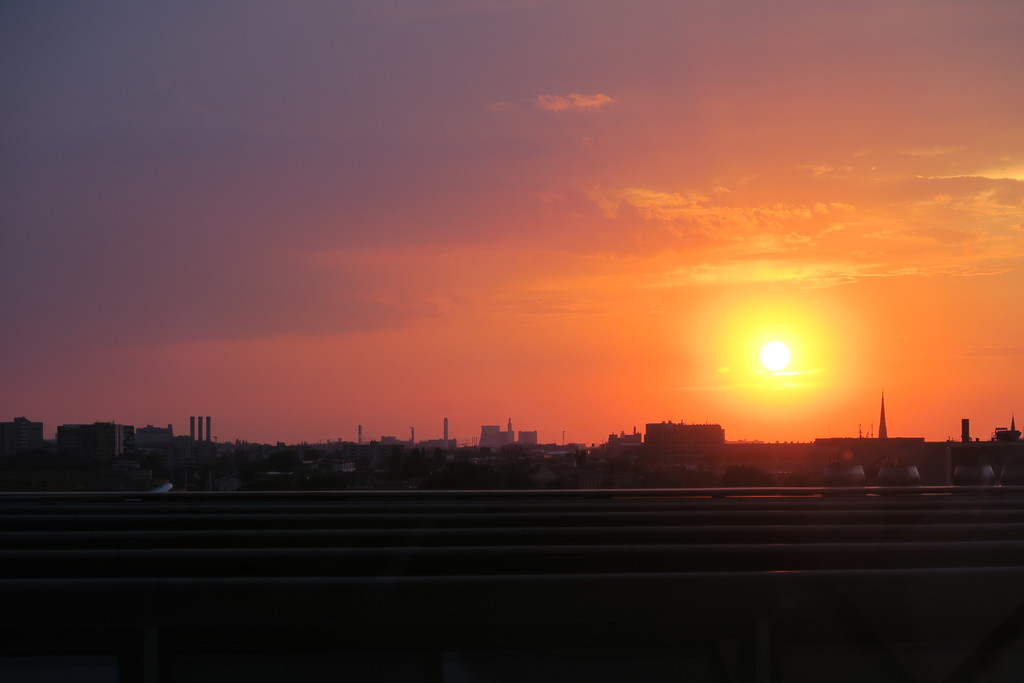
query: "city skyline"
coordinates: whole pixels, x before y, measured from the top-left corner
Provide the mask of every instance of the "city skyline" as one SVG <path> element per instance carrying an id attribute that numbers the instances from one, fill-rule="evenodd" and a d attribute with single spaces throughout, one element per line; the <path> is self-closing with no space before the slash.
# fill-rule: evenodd
<path id="1" fill-rule="evenodd" d="M 180 2 L 170 5 L 7 2 L 1 12 L 0 160 L 0 317 L 0 414 L 56 425 L 105 420 L 141 426 L 212 414 L 216 437 L 267 442 L 355 438 L 355 431 L 439 438 L 444 415 L 460 441 L 511 416 L 547 441 L 602 442 L 608 434 L 658 420 L 721 423 L 731 440 L 804 441 L 865 431 L 878 418 L 877 397 L 886 392 L 889 435 L 955 439 L 961 417 L 988 431 L 1023 411 L 1017 371 L 1024 357 L 1018 294 L 1024 290 L 1024 92 L 1018 87 L 1024 5 L 1000 0 L 934 2 L 634 2 L 448 0 L 430 4 L 394 2 Z M 788 351 L 764 362 L 763 350 L 773 340 Z"/>
<path id="2" fill-rule="evenodd" d="M 425 428 L 416 436 L 417 425 L 408 425 L 409 439 L 403 438 L 398 431 L 374 433 L 359 423 L 353 427 L 351 436 L 343 432 L 334 436 L 319 438 L 304 438 L 291 440 L 250 438 L 244 434 L 222 439 L 218 434 L 211 433 L 212 416 L 192 416 L 188 418 L 189 430 L 184 429 L 184 420 L 179 426 L 172 422 L 164 423 L 178 436 L 188 435 L 195 440 L 228 443 L 236 441 L 253 443 L 320 444 L 335 442 L 365 443 L 376 442 L 396 442 L 416 444 L 442 441 L 450 436 L 452 443 L 460 446 L 484 446 L 493 447 L 514 444 L 558 444 L 601 445 L 607 442 L 608 437 L 626 433 L 631 430 L 633 434 L 645 434 L 646 430 L 638 427 L 654 424 L 682 424 L 725 428 L 727 435 L 729 426 L 717 420 L 695 421 L 681 419 L 643 420 L 628 429 L 607 429 L 601 438 L 589 441 L 566 438 L 564 433 L 558 438 L 540 438 L 537 430 L 513 430 L 512 417 L 508 418 L 507 430 L 502 430 L 500 425 L 479 425 L 471 435 L 462 437 L 454 430 L 450 432 L 450 420 L 445 416 L 438 421 L 440 428 L 435 436 L 431 425 Z M 984 441 L 995 440 L 997 430 L 1014 429 L 1015 413 L 1011 412 L 1007 419 L 997 416 L 985 416 L 961 417 L 955 425 L 951 423 L 946 437 L 938 438 L 899 432 L 898 436 L 920 438 L 930 442 L 963 440 L 964 432 L 956 434 L 953 428 L 965 429 L 965 422 L 974 424 L 973 438 Z M 858 423 L 856 433 L 823 433 L 809 439 L 763 439 L 755 437 L 725 438 L 730 443 L 758 442 L 809 443 L 817 439 L 834 437 L 884 439 L 888 436 L 884 393 L 881 398 L 877 421 Z M 43 423 L 43 439 L 56 440 L 58 427 L 85 424 L 126 424 L 136 429 L 154 427 L 151 420 L 137 423 L 114 420 L 87 420 L 48 425 L 43 421 L 29 418 L 29 423 Z M 21 415 L 13 420 L 25 420 L 27 416 Z M 161 425 L 155 425 L 158 431 L 164 430 Z"/>

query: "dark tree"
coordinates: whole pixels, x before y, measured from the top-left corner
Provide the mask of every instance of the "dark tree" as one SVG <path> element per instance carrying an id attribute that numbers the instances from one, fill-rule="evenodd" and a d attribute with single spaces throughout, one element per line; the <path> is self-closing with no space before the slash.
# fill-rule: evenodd
<path id="1" fill-rule="evenodd" d="M 776 486 L 775 478 L 769 473 L 756 467 L 748 465 L 734 465 L 727 468 L 720 478 L 719 485 L 723 487 L 747 487 Z"/>
<path id="2" fill-rule="evenodd" d="M 293 470 L 302 465 L 302 460 L 298 455 L 288 449 L 283 451 L 276 451 L 268 455 L 265 466 L 267 471 L 288 472 Z"/>

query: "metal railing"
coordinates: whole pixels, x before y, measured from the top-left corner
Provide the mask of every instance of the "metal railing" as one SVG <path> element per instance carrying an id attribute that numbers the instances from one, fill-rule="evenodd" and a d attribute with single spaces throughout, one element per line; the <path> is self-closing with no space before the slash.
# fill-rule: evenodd
<path id="1" fill-rule="evenodd" d="M 912 490 L 750 489 L 524 492 L 358 492 L 279 494 L 0 494 L 0 599 L 6 619 L 0 630 L 0 657 L 115 654 L 123 669 L 156 680 L 175 680 L 214 657 L 258 658 L 271 653 L 290 661 L 357 653 L 419 658 L 427 680 L 454 680 L 444 661 L 538 653 L 622 651 L 712 672 L 710 680 L 814 680 L 800 673 L 820 656 L 839 666 L 857 651 L 891 676 L 935 680 L 996 676 L 1024 649 L 1024 489 L 1017 487 L 916 487 Z"/>

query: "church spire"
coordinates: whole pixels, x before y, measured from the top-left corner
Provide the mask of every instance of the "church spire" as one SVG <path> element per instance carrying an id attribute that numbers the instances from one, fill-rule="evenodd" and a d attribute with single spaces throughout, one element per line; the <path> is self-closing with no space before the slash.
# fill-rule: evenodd
<path id="1" fill-rule="evenodd" d="M 885 414 L 884 395 L 883 391 L 881 399 L 881 405 L 880 420 L 878 434 L 878 439 L 887 439 L 887 430 Z"/>

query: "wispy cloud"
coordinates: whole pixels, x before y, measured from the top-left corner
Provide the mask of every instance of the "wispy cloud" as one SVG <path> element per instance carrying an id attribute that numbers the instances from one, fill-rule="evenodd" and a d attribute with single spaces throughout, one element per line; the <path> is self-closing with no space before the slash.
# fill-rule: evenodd
<path id="1" fill-rule="evenodd" d="M 935 157 L 949 155 L 959 152 L 961 148 L 954 146 L 928 146 L 926 147 L 920 147 L 902 150 L 900 154 L 905 156 L 918 157 Z"/>
<path id="2" fill-rule="evenodd" d="M 961 355 L 965 357 L 982 358 L 1018 358 L 1024 356 L 1024 346 L 1006 346 L 1002 347 L 980 347 L 971 349 L 966 351 Z"/>
<path id="3" fill-rule="evenodd" d="M 778 202 L 751 204 L 736 202 L 737 197 L 697 191 L 673 192 L 647 188 L 592 188 L 587 195 L 601 214 L 614 225 L 621 252 L 673 254 L 675 263 L 654 286 L 681 286 L 687 283 L 790 282 L 812 288 L 837 286 L 865 279 L 900 277 L 965 277 L 1008 273 L 1008 259 L 1024 257 L 1024 245 L 1007 219 L 1019 222 L 1024 206 L 1016 197 L 996 197 L 992 191 L 903 202 L 887 207 L 861 207 L 845 202 Z"/>
<path id="4" fill-rule="evenodd" d="M 633 213 L 651 224 L 654 229 L 677 235 L 696 232 L 718 242 L 731 242 L 743 239 L 747 245 L 752 247 L 751 236 L 768 236 L 790 245 L 805 245 L 813 242 L 811 234 L 831 232 L 830 226 L 837 218 L 854 210 L 853 206 L 840 202 L 805 204 L 784 203 L 780 202 L 750 206 L 741 206 L 716 204 L 710 196 L 696 192 L 685 193 L 660 191 L 643 188 L 627 188 L 616 190 L 593 189 L 588 195 L 607 218 L 618 219 L 622 213 Z"/>
<path id="5" fill-rule="evenodd" d="M 971 173 L 946 175 L 916 176 L 920 179 L 929 180 L 957 180 L 961 179 L 974 180 L 1007 181 L 1011 181 L 1024 182 L 1024 166 L 1020 166 L 1014 167 L 1007 166 L 1001 167 L 986 169 Z"/>
<path id="6" fill-rule="evenodd" d="M 854 170 L 849 166 L 838 167 L 833 165 L 821 163 L 823 164 L 805 164 L 798 167 L 801 170 L 809 172 L 812 176 L 839 179 L 846 178 L 848 174 Z"/>
<path id="7" fill-rule="evenodd" d="M 540 95 L 533 102 L 541 109 L 554 112 L 574 110 L 580 111 L 585 110 L 596 110 L 616 102 L 612 97 L 602 93 L 590 94 L 571 93 L 567 95 Z"/>
<path id="8" fill-rule="evenodd" d="M 513 104 L 509 102 L 505 102 L 498 102 L 486 103 L 484 106 L 485 109 L 493 112 L 506 111 L 513 108 Z"/>

